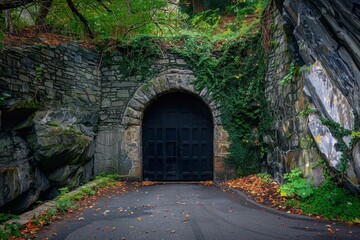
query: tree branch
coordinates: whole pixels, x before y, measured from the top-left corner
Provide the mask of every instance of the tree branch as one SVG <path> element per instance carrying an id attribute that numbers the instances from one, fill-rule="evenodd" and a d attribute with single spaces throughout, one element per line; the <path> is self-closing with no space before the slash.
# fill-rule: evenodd
<path id="1" fill-rule="evenodd" d="M 23 6 L 29 3 L 34 2 L 34 0 L 0 0 L 0 10 L 10 9 L 15 8 L 22 6 Z"/>
<path id="2" fill-rule="evenodd" d="M 104 7 L 106 11 L 110 13 L 112 13 L 112 10 L 101 0 L 97 0 L 97 1 L 102 7 L 103 5 L 103 9 Z"/>
<path id="3" fill-rule="evenodd" d="M 45 25 L 45 20 L 48 14 L 53 2 L 53 0 L 42 0 L 41 3 L 41 7 L 36 20 L 36 26 Z"/>
<path id="4" fill-rule="evenodd" d="M 87 20 L 86 19 L 78 10 L 75 6 L 72 0 L 66 0 L 67 3 L 72 12 L 77 16 L 84 25 L 86 31 L 89 38 L 94 39 L 94 35 L 89 25 Z"/>

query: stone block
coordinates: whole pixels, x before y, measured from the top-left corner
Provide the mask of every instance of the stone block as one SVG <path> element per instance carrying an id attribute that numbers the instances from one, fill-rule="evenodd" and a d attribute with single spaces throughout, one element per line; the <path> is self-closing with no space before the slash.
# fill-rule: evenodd
<path id="1" fill-rule="evenodd" d="M 128 90 L 117 90 L 117 92 L 116 96 L 120 98 L 128 98 L 130 95 Z"/>
<path id="2" fill-rule="evenodd" d="M 145 105 L 137 100 L 138 99 L 134 98 L 130 100 L 128 104 L 128 108 L 129 107 L 136 110 L 141 111 L 143 111 L 145 107 Z"/>
<path id="3" fill-rule="evenodd" d="M 48 49 L 44 48 L 42 48 L 41 51 L 41 53 L 45 55 L 46 56 L 50 57 L 51 58 L 55 57 L 55 53 L 52 51 Z"/>
<path id="4" fill-rule="evenodd" d="M 19 80 L 27 82 L 31 81 L 29 80 L 31 79 L 27 76 L 22 74 L 19 74 Z"/>
<path id="5" fill-rule="evenodd" d="M 122 101 L 113 101 L 112 103 L 111 101 L 111 106 L 114 107 L 119 107 L 124 105 L 124 102 Z"/>
<path id="6" fill-rule="evenodd" d="M 111 102 L 108 98 L 104 98 L 106 99 L 103 99 L 101 103 L 101 107 L 106 108 L 111 106 Z"/>
<path id="7" fill-rule="evenodd" d="M 180 65 L 186 65 L 186 62 L 182 59 L 176 59 L 176 63 Z"/>

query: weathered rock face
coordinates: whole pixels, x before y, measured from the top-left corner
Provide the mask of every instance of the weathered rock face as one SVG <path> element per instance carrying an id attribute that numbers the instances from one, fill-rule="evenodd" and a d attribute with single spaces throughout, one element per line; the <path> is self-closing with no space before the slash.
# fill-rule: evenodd
<path id="1" fill-rule="evenodd" d="M 66 186 L 73 187 L 81 182 L 81 175 L 83 171 L 79 170 L 81 165 L 89 161 L 93 154 L 93 137 L 84 135 L 81 131 L 80 127 L 76 124 L 77 120 L 75 116 L 70 113 L 66 110 L 58 110 L 54 112 L 50 111 L 42 112 L 37 112 L 33 120 L 34 124 L 33 130 L 26 138 L 33 152 L 35 160 L 38 162 L 45 174 L 49 176 L 49 179 L 54 186 L 59 187 Z"/>
<path id="2" fill-rule="evenodd" d="M 274 9 L 272 16 L 273 21 L 272 46 L 269 53 L 268 71 L 266 77 L 266 83 L 265 94 L 268 101 L 268 108 L 273 120 L 270 133 L 264 137 L 264 141 L 269 145 L 269 151 L 267 157 L 268 169 L 278 182 L 283 182 L 283 174 L 298 166 L 308 176 L 321 176 L 315 179 L 317 184 L 322 180 L 322 173 L 318 173 L 319 169 L 313 169 L 312 167 L 320 157 L 317 152 L 316 146 L 307 127 L 307 116 L 303 115 L 304 110 L 308 107 L 303 90 L 303 83 L 299 77 L 295 76 L 286 84 L 281 83 L 282 79 L 289 74 L 291 64 L 294 62 L 290 49 L 294 49 L 292 39 L 284 30 L 289 28 L 283 20 L 279 11 Z"/>
<path id="3" fill-rule="evenodd" d="M 75 116 L 67 110 L 59 110 L 55 111 L 39 111 L 25 119 L 8 132 L 0 132 L 0 177 L 1 179 L 0 190 L 2 194 L 0 200 L 0 206 L 4 205 L 7 209 L 16 212 L 21 212 L 33 204 L 38 198 L 40 194 L 52 188 L 58 188 L 66 186 L 71 188 L 77 186 L 83 182 L 89 181 L 93 174 L 93 167 L 94 145 L 93 136 L 87 136 L 81 132 L 80 127 Z M 5 114 L 2 119 L 9 117 Z"/>
<path id="4" fill-rule="evenodd" d="M 82 47 L 77 43 L 56 45 L 36 45 L 17 47 L 9 47 L 1 49 L 0 60 L 0 91 L 8 91 L 12 96 L 0 110 L 0 175 L 2 180 L 0 184 L 1 197 L 0 205 L 8 211 L 20 212 L 36 202 L 40 194 L 46 196 L 47 192 L 51 192 L 55 189 L 66 186 L 71 188 L 90 180 L 94 175 L 94 161 L 95 143 L 94 139 L 98 126 L 99 112 L 100 84 L 98 66 L 100 61 L 99 54 L 94 50 Z"/>
<path id="5" fill-rule="evenodd" d="M 297 78 L 297 82 L 302 86 L 298 91 L 305 95 L 308 109 L 314 109 L 318 113 L 311 113 L 301 125 L 309 129 L 313 139 L 321 153 L 322 157 L 326 159 L 331 167 L 337 170 L 341 170 L 341 166 L 347 165 L 345 172 L 348 181 L 355 192 L 360 190 L 358 143 L 354 146 L 350 144 L 351 137 L 347 135 L 337 140 L 335 132 L 341 129 L 334 129 L 324 124 L 320 117 L 325 118 L 345 129 L 353 131 L 359 131 L 355 129 L 358 116 L 360 112 L 360 94 L 359 90 L 360 68 L 360 29 L 359 2 L 354 0 L 337 1 L 323 0 L 318 1 L 302 0 L 296 1 L 284 0 L 286 1 L 276 0 L 276 5 L 282 14 L 282 20 L 275 20 L 275 26 L 282 22 L 288 26 L 287 36 L 295 40 L 298 51 L 292 53 L 293 57 L 299 56 L 298 64 L 302 65 L 302 76 Z M 344 151 L 352 151 L 352 158 L 343 160 L 344 153 L 339 148 L 340 141 L 345 143 L 348 149 Z M 288 105 L 296 109 L 298 103 L 294 101 Z M 275 157 L 277 163 L 282 167 L 283 161 Z M 276 98 L 279 94 L 271 94 L 268 99 Z M 275 50 L 285 46 L 281 44 L 273 48 Z M 279 145 L 279 141 L 275 141 L 274 145 Z M 275 65 L 270 63 L 270 69 Z M 277 37 L 275 32 L 272 37 Z M 282 87 L 274 87 L 280 90 Z"/>
<path id="6" fill-rule="evenodd" d="M 37 164 L 31 156 L 29 146 L 20 136 L 10 136 L 0 132 L 0 206 L 5 209 L 6 208 L 10 210 L 12 206 L 7 206 L 6 204 L 15 199 L 19 199 L 11 204 L 16 205 L 15 212 L 20 212 L 26 209 L 37 200 L 41 192 L 48 190 L 50 186 L 49 182 L 41 171 L 37 168 Z"/>

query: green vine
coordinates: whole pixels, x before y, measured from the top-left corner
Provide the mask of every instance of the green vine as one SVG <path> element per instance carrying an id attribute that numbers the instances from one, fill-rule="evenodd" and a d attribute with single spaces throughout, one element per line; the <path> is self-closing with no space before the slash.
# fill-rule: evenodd
<path id="1" fill-rule="evenodd" d="M 223 123 L 230 136 L 229 160 L 236 164 L 238 175 L 245 175 L 257 172 L 259 168 L 263 148 L 260 142 L 261 136 L 270 122 L 269 117 L 266 113 L 266 102 L 264 94 L 264 81 L 266 61 L 266 55 L 262 46 L 262 38 L 260 32 L 255 32 L 235 41 L 229 42 L 221 42 L 205 37 L 184 36 L 176 40 L 184 44 L 174 47 L 174 52 L 184 58 L 192 68 L 197 78 L 195 83 L 198 90 L 205 88 L 209 89 L 214 99 L 220 103 Z"/>
<path id="2" fill-rule="evenodd" d="M 300 111 L 298 115 L 302 117 L 305 117 L 311 114 L 312 113 L 316 113 L 317 111 L 317 109 L 311 108 L 310 104 L 306 104 L 304 110 L 301 111 L 301 113 Z"/>
<path id="3" fill-rule="evenodd" d="M 284 86 L 290 83 L 291 79 L 292 80 L 295 73 L 295 62 L 292 62 L 290 65 L 288 72 L 280 81 L 279 84 L 282 86 Z"/>
<path id="4" fill-rule="evenodd" d="M 1 92 L 0 95 L 0 107 L 4 105 L 6 100 L 7 99 L 11 97 L 11 96 L 12 95 L 7 92 Z"/>
<path id="5" fill-rule="evenodd" d="M 341 174 L 345 174 L 347 168 L 350 160 L 351 158 L 351 151 L 347 146 L 343 139 L 346 136 L 352 135 L 352 131 L 348 129 L 343 128 L 340 124 L 332 120 L 327 119 L 323 117 L 319 118 L 323 124 L 328 127 L 334 137 L 337 139 L 338 143 L 337 148 L 336 150 L 342 152 L 342 154 L 340 158 L 340 163 L 339 170 Z"/>
<path id="6" fill-rule="evenodd" d="M 135 37 L 130 40 L 116 41 L 102 41 L 98 42 L 97 47 L 99 52 L 103 53 L 103 64 L 110 66 L 115 65 L 119 67 L 120 72 L 125 75 L 125 78 L 137 76 L 142 76 L 143 80 L 149 79 L 156 75 L 157 71 L 151 68 L 151 66 L 154 62 L 160 56 L 161 52 L 161 48 L 160 39 L 153 37 L 141 35 Z M 113 57 L 116 51 L 121 59 L 120 62 L 114 63 Z"/>

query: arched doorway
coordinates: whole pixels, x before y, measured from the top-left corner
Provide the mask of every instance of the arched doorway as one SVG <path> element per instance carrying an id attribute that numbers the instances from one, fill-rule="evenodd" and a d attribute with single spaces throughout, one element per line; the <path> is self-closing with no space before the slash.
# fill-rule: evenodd
<path id="1" fill-rule="evenodd" d="M 145 110 L 142 128 L 143 158 L 143 178 L 150 180 L 173 180 L 177 181 L 202 180 L 213 180 L 213 124 L 212 115 L 207 105 L 199 98 L 191 94 L 182 92 L 172 92 L 160 96 Z"/>

